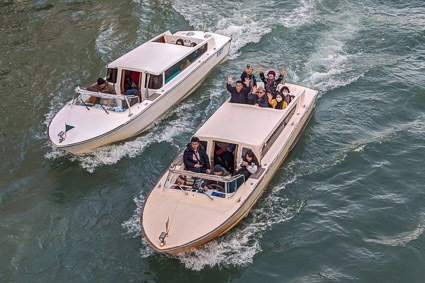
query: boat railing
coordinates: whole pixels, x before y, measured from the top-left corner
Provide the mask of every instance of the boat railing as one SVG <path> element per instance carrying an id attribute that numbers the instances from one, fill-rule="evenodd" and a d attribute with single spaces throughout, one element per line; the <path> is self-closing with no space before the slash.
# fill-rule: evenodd
<path id="1" fill-rule="evenodd" d="M 235 194 L 240 186 L 246 181 L 244 175 L 226 176 L 211 175 L 204 173 L 198 173 L 186 170 L 174 169 L 170 169 L 165 184 L 165 188 L 182 190 L 186 195 L 188 191 L 202 193 L 211 196 L 225 198 L 229 198 Z"/>
<path id="2" fill-rule="evenodd" d="M 74 90 L 77 96 L 75 96 L 72 103 L 75 105 L 79 105 L 84 106 L 89 110 L 93 107 L 103 109 L 109 115 L 108 111 L 121 112 L 125 112 L 128 108 L 129 112 L 128 116 L 132 116 L 131 110 L 131 106 L 139 103 L 139 97 L 132 95 L 118 95 L 105 93 L 95 92 L 84 89 L 78 87 Z"/>

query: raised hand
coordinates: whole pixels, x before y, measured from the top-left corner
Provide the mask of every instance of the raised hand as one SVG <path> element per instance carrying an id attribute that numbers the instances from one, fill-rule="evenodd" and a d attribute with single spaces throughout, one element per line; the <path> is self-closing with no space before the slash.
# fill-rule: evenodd
<path id="1" fill-rule="evenodd" d="M 272 99 L 272 94 L 270 93 L 267 94 L 268 98 L 269 103 Z"/>
<path id="2" fill-rule="evenodd" d="M 263 73 L 264 71 L 263 67 L 261 66 L 259 66 L 259 73 Z"/>
<path id="3" fill-rule="evenodd" d="M 234 81 L 233 80 L 232 76 L 228 76 L 228 84 L 230 84 Z"/>
<path id="4" fill-rule="evenodd" d="M 285 69 L 282 69 L 280 73 L 283 77 L 286 71 Z"/>
<path id="5" fill-rule="evenodd" d="M 252 91 L 252 92 L 254 95 L 257 91 L 257 86 L 253 86 Z"/>
<path id="6" fill-rule="evenodd" d="M 244 82 L 247 87 L 251 86 L 250 85 L 250 81 L 248 77 L 246 77 Z"/>

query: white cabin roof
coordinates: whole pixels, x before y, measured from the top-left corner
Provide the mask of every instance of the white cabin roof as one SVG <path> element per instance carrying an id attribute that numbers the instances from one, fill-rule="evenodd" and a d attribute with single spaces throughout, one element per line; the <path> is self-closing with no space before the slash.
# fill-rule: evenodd
<path id="1" fill-rule="evenodd" d="M 147 42 L 124 55 L 107 65 L 108 68 L 122 68 L 137 71 L 146 71 L 150 73 L 158 75 L 164 71 L 170 66 L 191 53 L 196 49 L 194 47 L 190 47 L 167 43 L 153 42 Z"/>
<path id="2" fill-rule="evenodd" d="M 263 108 L 256 106 L 244 104 L 231 103 L 227 101 L 223 104 L 203 126 L 197 131 L 195 135 L 202 140 L 211 139 L 242 144 L 250 145 L 256 148 L 261 147 L 267 138 L 287 112 L 286 110 L 278 110 L 270 108 Z"/>

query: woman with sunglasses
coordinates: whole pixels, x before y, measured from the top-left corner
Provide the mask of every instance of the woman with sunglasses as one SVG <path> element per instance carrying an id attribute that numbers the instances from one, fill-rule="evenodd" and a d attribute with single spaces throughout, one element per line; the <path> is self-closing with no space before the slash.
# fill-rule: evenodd
<path id="1" fill-rule="evenodd" d="M 260 77 L 264 84 L 266 92 L 269 93 L 269 91 L 272 95 L 274 99 L 275 98 L 277 85 L 282 82 L 283 82 L 284 79 L 285 69 L 282 69 L 278 78 L 276 79 L 275 80 L 276 73 L 272 70 L 270 70 L 267 74 L 267 79 L 265 78 L 264 73 L 264 69 L 261 65 L 259 68 L 259 73 Z"/>

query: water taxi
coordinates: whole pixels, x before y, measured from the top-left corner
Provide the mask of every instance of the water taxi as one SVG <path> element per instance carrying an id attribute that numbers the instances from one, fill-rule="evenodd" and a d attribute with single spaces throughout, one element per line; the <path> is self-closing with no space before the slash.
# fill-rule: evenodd
<path id="1" fill-rule="evenodd" d="M 54 146 L 72 153 L 80 153 L 92 150 L 97 147 L 140 134 L 171 107 L 192 93 L 202 82 L 214 67 L 228 59 L 231 41 L 230 37 L 208 32 L 196 31 L 180 31 L 173 34 L 169 30 L 157 36 L 107 65 L 107 74 L 105 80 L 114 93 L 105 93 L 93 91 L 77 87 L 74 98 L 65 105 L 53 118 L 48 128 L 49 139 Z M 131 78 L 134 84 L 129 92 L 128 82 Z"/>
<path id="2" fill-rule="evenodd" d="M 199 129 L 195 134 L 208 155 L 211 169 L 216 165 L 223 143 L 230 152 L 234 162 L 229 176 L 221 176 L 188 171 L 183 160 L 183 152 L 181 152 L 151 189 L 146 199 L 140 216 L 141 230 L 146 240 L 156 251 L 177 254 L 199 246 L 225 233 L 246 216 L 290 151 L 295 145 L 304 129 L 314 113 L 317 91 L 292 84 L 286 84 L 294 98 L 285 109 L 281 110 L 244 104 L 230 103 L 228 99 Z M 244 174 L 237 174 L 236 163 L 249 151 L 254 154 L 259 164 L 256 171 L 246 179 Z"/>

